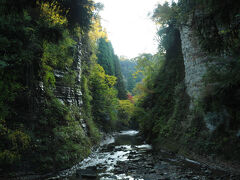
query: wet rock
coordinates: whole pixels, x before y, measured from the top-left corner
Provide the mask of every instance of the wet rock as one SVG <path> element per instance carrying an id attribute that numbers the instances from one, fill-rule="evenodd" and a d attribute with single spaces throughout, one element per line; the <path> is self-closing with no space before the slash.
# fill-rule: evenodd
<path id="1" fill-rule="evenodd" d="M 128 169 L 129 170 L 134 170 L 138 168 L 139 167 L 133 164 L 129 166 Z"/>
<path id="2" fill-rule="evenodd" d="M 161 180 L 170 180 L 170 178 L 166 177 L 159 177 L 156 179 Z M 144 178 L 144 180 L 145 180 L 145 179 Z M 146 180 L 147 180 L 147 179 L 146 178 Z"/>
<path id="3" fill-rule="evenodd" d="M 141 158 L 137 157 L 131 160 L 134 164 L 135 163 L 141 161 Z"/>
<path id="4" fill-rule="evenodd" d="M 111 176 L 109 176 L 109 178 L 114 179 L 118 179 L 117 176 L 113 175 Z"/>
<path id="5" fill-rule="evenodd" d="M 128 156 L 128 159 L 132 159 L 136 156 L 131 155 L 130 153 Z"/>
<path id="6" fill-rule="evenodd" d="M 98 165 L 97 168 L 98 171 L 104 171 L 108 168 L 106 166 L 102 165 Z"/>
<path id="7" fill-rule="evenodd" d="M 147 151 L 143 148 L 147 145 L 139 145 L 139 144 L 131 146 L 128 144 L 119 144 L 119 140 L 118 143 L 114 142 L 114 143 L 101 146 L 93 156 L 85 161 L 85 166 L 94 164 L 96 162 L 95 166 L 87 168 L 88 173 L 78 170 L 81 166 L 74 168 L 74 174 L 77 170 L 79 180 L 81 174 L 81 178 L 94 179 L 98 178 L 96 172 L 98 172 L 100 177 L 104 178 L 105 180 L 126 179 L 133 179 L 137 180 L 141 179 L 152 180 L 189 180 L 193 179 L 200 180 L 208 180 L 212 179 L 223 180 L 227 179 L 232 180 L 239 180 L 240 177 L 235 175 L 234 176 L 226 172 L 221 171 L 220 173 L 213 169 L 205 165 L 193 163 L 185 160 L 186 159 L 164 151 L 153 154 L 152 151 Z M 65 177 L 71 175 L 73 172 L 68 172 L 64 174 Z M 126 139 L 125 137 L 124 142 L 125 143 Z M 91 176 L 85 176 L 89 174 Z M 55 177 L 57 179 L 60 177 Z M 60 179 L 62 179 L 61 175 Z"/>
<path id="8" fill-rule="evenodd" d="M 124 170 L 122 169 L 116 169 L 113 171 L 117 174 L 123 174 L 124 172 Z"/>
<path id="9" fill-rule="evenodd" d="M 122 146 L 118 147 L 116 147 L 115 150 L 120 151 L 124 151 L 124 152 L 128 150 L 124 147 Z"/>
<path id="10" fill-rule="evenodd" d="M 211 174 L 211 171 L 208 169 L 203 172 L 206 174 Z"/>
<path id="11" fill-rule="evenodd" d="M 113 158 L 111 157 L 109 157 L 108 160 L 113 160 Z"/>
<path id="12" fill-rule="evenodd" d="M 132 155 L 136 155 L 138 153 L 136 151 L 132 151 L 128 154 Z"/>
<path id="13" fill-rule="evenodd" d="M 156 173 L 156 170 L 155 169 L 151 169 L 150 171 L 149 169 L 149 173 Z"/>
<path id="14" fill-rule="evenodd" d="M 96 170 L 95 171 L 93 167 L 92 169 L 80 169 L 76 171 L 76 176 L 81 179 L 81 178 L 96 179 L 97 179 L 97 175 Z"/>

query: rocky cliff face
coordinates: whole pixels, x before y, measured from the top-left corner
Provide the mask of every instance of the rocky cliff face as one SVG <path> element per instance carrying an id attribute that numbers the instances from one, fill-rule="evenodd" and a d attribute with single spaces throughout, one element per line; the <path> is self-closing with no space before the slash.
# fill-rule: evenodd
<path id="1" fill-rule="evenodd" d="M 190 114 L 195 109 L 199 100 L 201 101 L 201 95 L 206 89 L 204 81 L 203 83 L 203 78 L 207 71 L 207 65 L 217 65 L 216 56 L 213 56 L 204 51 L 200 44 L 200 41 L 195 29 L 192 25 L 192 21 L 188 21 L 187 25 L 181 27 L 180 30 L 182 49 L 184 59 L 185 73 L 185 79 L 186 91 L 190 98 L 190 102 L 189 106 Z M 229 127 L 229 114 L 224 106 L 217 111 L 213 111 L 209 109 L 208 111 L 203 112 L 202 117 L 203 115 L 203 121 L 210 133 L 214 132 L 220 125 L 224 125 L 226 129 Z M 189 114 L 190 122 L 191 120 L 191 115 Z M 221 57 L 220 55 L 217 57 Z"/>
<path id="2" fill-rule="evenodd" d="M 82 43 L 83 42 L 79 41 L 76 48 L 77 50 L 74 61 L 72 65 L 71 70 L 73 70 L 76 75 L 75 82 L 73 86 L 69 85 L 64 85 L 66 84 L 62 83 L 62 79 L 64 78 L 65 73 L 70 73 L 67 71 L 54 70 L 54 74 L 56 79 L 56 83 L 55 96 L 64 104 L 77 106 L 79 109 L 79 114 L 81 114 L 81 108 L 83 104 L 82 98 L 81 85 L 81 70 L 82 72 L 81 66 L 82 62 L 81 58 L 83 53 L 82 50 Z M 86 135 L 87 133 L 86 123 L 84 119 L 80 119 L 81 125 Z"/>
<path id="3" fill-rule="evenodd" d="M 219 82 L 214 83 L 206 81 L 210 69 L 208 67 L 213 67 L 221 69 L 218 66 L 219 61 L 216 60 L 223 57 L 221 55 L 217 56 L 212 55 L 203 50 L 201 46 L 199 37 L 195 28 L 190 24 L 192 24 L 189 20 L 188 24 L 179 28 L 181 37 L 182 52 L 183 54 L 185 70 L 185 79 L 186 91 L 190 98 L 189 107 L 189 111 L 186 111 L 186 119 L 183 120 L 182 125 L 182 131 L 184 132 L 182 135 L 182 144 L 186 141 L 188 134 L 192 131 L 191 137 L 192 145 L 189 147 L 188 152 L 196 152 L 200 154 L 210 155 L 217 159 L 220 158 L 224 159 L 226 158 L 235 159 L 239 158 L 237 149 L 239 142 L 239 135 L 236 129 L 237 124 L 230 112 L 234 112 L 234 107 L 227 105 L 228 101 L 232 101 L 228 104 L 232 104 L 234 100 L 225 99 L 224 101 L 218 101 L 218 98 L 224 99 L 223 93 L 221 97 L 216 98 L 213 90 Z M 230 128 L 230 124 L 235 124 L 235 127 Z M 183 147 L 189 145 L 184 145 Z"/>
<path id="4" fill-rule="evenodd" d="M 206 65 L 208 61 L 209 58 L 206 52 L 203 51 L 200 46 L 198 37 L 196 36 L 194 28 L 188 23 L 190 25 L 186 26 L 182 26 L 180 29 L 182 47 L 182 51 L 184 59 L 185 71 L 185 83 L 187 88 L 187 92 L 191 99 L 190 102 L 190 110 L 192 110 L 194 106 L 194 102 L 198 99 L 202 89 L 204 85 L 202 81 L 203 76 L 206 72 Z"/>
<path id="5" fill-rule="evenodd" d="M 77 53 L 72 66 L 72 70 L 76 73 L 76 77 L 74 86 L 64 85 L 61 81 L 66 73 L 69 73 L 66 71 L 67 72 L 56 70 L 55 69 L 54 73 L 56 80 L 56 85 L 55 94 L 56 96 L 61 102 L 66 103 L 70 105 L 76 105 L 80 107 L 82 104 L 82 93 L 80 89 L 81 73 L 81 53 L 82 55 L 81 48 L 81 43 L 80 41 L 77 45 Z"/>
<path id="6" fill-rule="evenodd" d="M 195 29 L 191 26 L 191 22 L 188 22 L 188 25 L 180 27 L 180 29 L 182 48 L 183 58 L 184 56 L 185 74 L 185 79 L 186 91 L 190 98 L 189 108 L 190 112 L 188 115 L 188 120 L 191 122 L 194 117 L 191 116 L 191 112 L 196 108 L 197 101 L 201 99 L 200 94 L 205 90 L 205 85 L 203 81 L 203 77 L 207 71 L 207 64 L 210 64 L 209 59 L 213 58 L 202 49 L 199 42 L 200 42 Z M 225 111 L 217 113 L 207 112 L 203 113 L 203 118 L 205 125 L 209 131 L 209 132 L 213 132 L 220 125 L 224 123 L 222 116 L 222 114 L 227 114 Z"/>

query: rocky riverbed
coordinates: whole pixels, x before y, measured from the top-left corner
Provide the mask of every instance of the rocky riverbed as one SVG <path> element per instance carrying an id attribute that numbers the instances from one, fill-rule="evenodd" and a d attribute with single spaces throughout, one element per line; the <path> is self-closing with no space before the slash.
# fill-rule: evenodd
<path id="1" fill-rule="evenodd" d="M 119 179 L 126 180 L 173 180 L 177 179 L 182 180 L 188 180 L 192 179 L 201 180 L 215 179 L 230 180 L 228 179 L 236 180 L 240 180 L 240 175 L 234 175 L 228 172 L 216 168 L 212 168 L 198 162 L 188 159 L 163 151 L 157 153 L 153 151 L 151 146 L 145 143 L 139 135 L 137 131 L 129 130 L 114 134 L 106 138 L 101 144 L 99 148 L 95 151 L 86 159 L 70 169 L 61 172 L 55 176 L 47 179 L 49 180 L 58 179 L 73 180 L 84 179 L 115 180 Z"/>

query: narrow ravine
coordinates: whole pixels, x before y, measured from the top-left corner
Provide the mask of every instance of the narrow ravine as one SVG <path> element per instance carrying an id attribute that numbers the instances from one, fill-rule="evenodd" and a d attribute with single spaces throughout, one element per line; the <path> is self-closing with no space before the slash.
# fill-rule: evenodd
<path id="1" fill-rule="evenodd" d="M 145 179 L 143 180 L 178 179 L 184 180 L 193 179 L 199 179 L 203 180 L 212 179 L 238 179 L 240 178 L 232 175 L 222 170 L 214 169 L 195 161 L 174 155 L 170 153 L 162 151 L 157 153 L 153 151 L 151 145 L 144 143 L 143 139 L 139 136 L 138 131 L 131 130 L 119 132 L 107 137 L 104 141 L 101 142 L 100 147 L 87 158 L 70 169 L 61 172 L 54 177 L 48 178 L 48 180 L 59 179 L 72 180 L 87 179 L 113 180 L 118 179 L 127 180 L 138 180 Z"/>

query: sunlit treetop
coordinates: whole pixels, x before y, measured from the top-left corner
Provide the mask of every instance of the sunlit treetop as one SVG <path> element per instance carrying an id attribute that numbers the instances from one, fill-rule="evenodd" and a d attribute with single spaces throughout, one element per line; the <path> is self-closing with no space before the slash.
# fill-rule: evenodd
<path id="1" fill-rule="evenodd" d="M 106 38 L 107 40 L 107 34 L 105 29 L 103 29 L 100 23 L 100 19 L 98 17 L 97 19 L 95 18 L 92 19 L 92 24 L 91 28 L 89 32 L 89 36 L 91 40 L 92 39 L 95 43 L 98 39 L 102 38 Z"/>
<path id="2" fill-rule="evenodd" d="M 42 3 L 39 1 L 36 3 L 40 6 L 41 12 L 41 16 L 43 16 L 49 23 L 54 25 L 57 24 L 61 24 L 59 25 L 66 24 L 67 22 L 66 14 L 67 14 L 69 10 L 63 11 L 60 6 L 58 2 L 50 2 L 52 3 L 46 2 Z M 65 15 L 65 16 L 63 15 L 64 13 Z"/>

